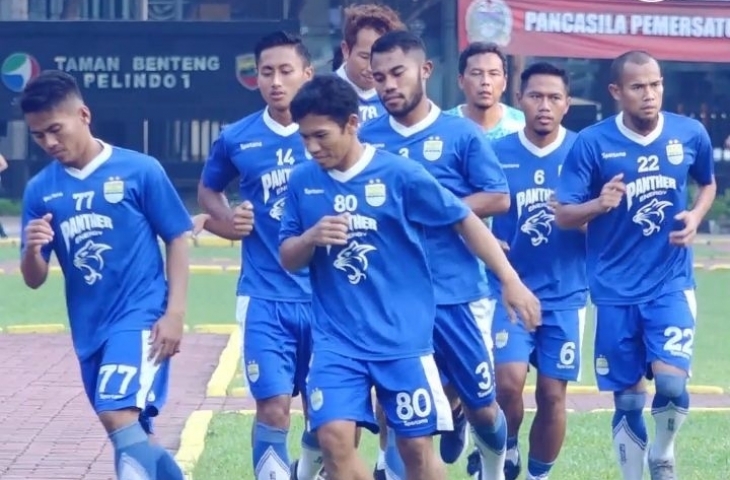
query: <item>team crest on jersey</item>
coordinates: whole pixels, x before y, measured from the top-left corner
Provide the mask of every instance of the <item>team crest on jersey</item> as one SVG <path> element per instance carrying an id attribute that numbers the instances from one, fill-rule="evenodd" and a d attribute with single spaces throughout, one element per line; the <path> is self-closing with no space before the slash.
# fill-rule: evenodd
<path id="1" fill-rule="evenodd" d="M 117 203 L 121 202 L 124 198 L 124 182 L 118 177 L 110 177 L 103 185 L 103 195 L 105 200 L 110 203 Z"/>
<path id="2" fill-rule="evenodd" d="M 365 198 L 367 204 L 373 207 L 378 207 L 382 206 L 385 202 L 386 198 L 386 186 L 379 181 L 381 180 L 371 180 L 365 187 Z"/>
<path id="3" fill-rule="evenodd" d="M 312 390 L 310 395 L 309 402 L 310 405 L 313 410 L 316 411 L 320 410 L 322 408 L 324 400 L 323 393 L 320 389 L 316 388 Z"/>
<path id="4" fill-rule="evenodd" d="M 247 364 L 246 369 L 247 377 L 250 382 L 254 383 L 258 380 L 260 376 L 260 372 L 259 365 L 254 361 L 252 361 Z"/>
<path id="5" fill-rule="evenodd" d="M 376 250 L 376 247 L 366 244 L 362 244 L 353 239 L 347 246 L 338 253 L 334 261 L 333 266 L 337 269 L 346 273 L 348 281 L 353 285 L 357 285 L 363 280 L 367 278 L 367 271 L 369 266 L 369 262 L 367 256 L 368 253 Z"/>
<path id="6" fill-rule="evenodd" d="M 550 213 L 545 210 L 539 210 L 538 212 L 533 214 L 527 218 L 520 228 L 522 232 L 530 236 L 530 239 L 533 246 L 538 246 L 549 241 L 549 237 L 552 231 L 552 224 L 554 221 L 554 214 Z"/>
<path id="7" fill-rule="evenodd" d="M 105 244 L 97 243 L 92 240 L 88 240 L 85 245 L 75 253 L 73 260 L 73 265 L 78 269 L 82 271 L 84 280 L 88 285 L 93 285 L 103 278 L 102 272 L 105 264 L 102 253 L 111 249 L 111 247 Z"/>
<path id="8" fill-rule="evenodd" d="M 423 143 L 423 155 L 426 160 L 430 161 L 434 161 L 438 160 L 441 156 L 443 151 L 443 141 L 438 137 L 430 137 Z"/>
<path id="9" fill-rule="evenodd" d="M 286 196 L 276 201 L 271 207 L 269 214 L 272 219 L 279 221 L 282 219 L 284 211 Z"/>
<path id="10" fill-rule="evenodd" d="M 683 144 L 679 140 L 673 139 L 669 141 L 669 142 L 666 148 L 666 152 L 668 160 L 672 165 L 679 165 L 683 162 L 684 158 Z"/>
<path id="11" fill-rule="evenodd" d="M 641 226 L 643 235 L 645 236 L 649 236 L 661 230 L 661 226 L 665 218 L 665 209 L 672 206 L 671 202 L 664 200 L 659 200 L 654 197 L 651 201 L 639 208 L 632 218 L 633 222 Z"/>
<path id="12" fill-rule="evenodd" d="M 509 337 L 509 333 L 505 330 L 500 330 L 495 336 L 495 345 L 497 348 L 501 348 L 505 347 L 508 341 Z"/>

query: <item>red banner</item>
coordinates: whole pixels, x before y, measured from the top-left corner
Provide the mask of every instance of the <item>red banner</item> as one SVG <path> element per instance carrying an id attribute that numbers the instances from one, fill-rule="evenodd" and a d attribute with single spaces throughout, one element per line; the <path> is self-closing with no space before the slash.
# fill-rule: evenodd
<path id="1" fill-rule="evenodd" d="M 496 42 L 510 54 L 532 56 L 584 58 L 613 58 L 629 50 L 645 50 L 661 60 L 708 62 L 730 62 L 730 3 L 686 0 L 490 0 L 457 0 L 460 49 L 473 41 Z"/>

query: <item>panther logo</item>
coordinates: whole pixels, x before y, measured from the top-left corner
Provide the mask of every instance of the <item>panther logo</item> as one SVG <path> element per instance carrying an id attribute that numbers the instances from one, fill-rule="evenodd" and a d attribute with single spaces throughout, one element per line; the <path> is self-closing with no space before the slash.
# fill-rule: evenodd
<path id="1" fill-rule="evenodd" d="M 285 202 L 286 198 L 282 198 L 273 203 L 269 213 L 270 217 L 277 221 L 281 221 L 284 212 Z"/>
<path id="2" fill-rule="evenodd" d="M 522 232 L 530 236 L 531 242 L 534 247 L 548 242 L 548 238 L 552 230 L 552 223 L 554 220 L 554 214 L 549 213 L 545 210 L 541 210 L 527 218 L 520 228 Z"/>
<path id="3" fill-rule="evenodd" d="M 95 243 L 90 239 L 83 247 L 76 252 L 73 261 L 73 265 L 84 273 L 84 279 L 88 285 L 93 285 L 99 280 L 103 278 L 101 272 L 104 267 L 104 260 L 101 254 L 106 251 L 112 249 L 108 245 Z"/>
<path id="4" fill-rule="evenodd" d="M 365 244 L 361 244 L 353 240 L 349 245 L 339 252 L 333 264 L 336 269 L 346 272 L 348 280 L 351 284 L 356 285 L 361 281 L 367 278 L 367 271 L 369 264 L 366 254 L 377 249 L 373 246 Z"/>
<path id="5" fill-rule="evenodd" d="M 657 198 L 653 198 L 650 202 L 640 207 L 631 220 L 642 227 L 643 236 L 648 236 L 659 231 L 665 218 L 664 210 L 668 207 L 672 206 L 671 202 L 663 200 L 658 200 Z"/>

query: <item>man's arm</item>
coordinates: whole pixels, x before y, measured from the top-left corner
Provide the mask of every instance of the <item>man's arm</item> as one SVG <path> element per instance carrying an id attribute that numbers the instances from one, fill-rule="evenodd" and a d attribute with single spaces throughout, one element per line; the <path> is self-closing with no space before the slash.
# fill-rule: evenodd
<path id="1" fill-rule="evenodd" d="M 205 230 L 228 240 L 241 240 L 241 235 L 234 230 L 233 221 L 234 213 L 224 193 L 225 189 L 229 183 L 239 175 L 237 168 L 232 162 L 227 150 L 225 137 L 222 132 L 218 139 L 213 143 L 209 157 L 205 163 L 198 187 L 198 205 L 211 217 L 206 219 L 204 226 Z"/>
<path id="2" fill-rule="evenodd" d="M 168 284 L 168 297 L 166 315 L 183 321 L 185 314 L 189 279 L 190 261 L 188 234 L 185 233 L 166 243 L 166 272 Z"/>
<path id="3" fill-rule="evenodd" d="M 37 289 L 45 283 L 48 275 L 50 258 L 53 247 L 53 232 L 50 222 L 53 217 L 49 214 L 43 214 L 38 204 L 32 182 L 26 188 L 23 197 L 21 223 L 21 257 L 20 268 L 25 284 L 32 289 Z"/>
<path id="4" fill-rule="evenodd" d="M 7 170 L 8 166 L 8 164 L 6 160 L 2 154 L 0 154 L 0 172 Z"/>
<path id="5" fill-rule="evenodd" d="M 314 254 L 316 246 L 310 231 L 305 231 L 301 220 L 297 195 L 295 190 L 298 176 L 300 171 L 301 166 L 292 172 L 290 176 L 282 218 L 280 224 L 279 239 L 280 243 L 279 252 L 281 266 L 289 272 L 294 273 L 308 266 Z"/>
<path id="6" fill-rule="evenodd" d="M 502 246 L 493 234 L 476 215 L 471 214 L 454 226 L 471 250 L 478 258 L 480 258 L 502 283 L 509 283 L 519 279 L 518 275 L 509 262 Z"/>
<path id="7" fill-rule="evenodd" d="M 510 204 L 509 186 L 504 172 L 493 148 L 483 134 L 475 127 L 471 125 L 470 133 L 463 140 L 464 145 L 461 149 L 464 163 L 463 167 L 469 184 L 475 188 L 476 192 L 462 199 L 478 217 L 485 218 L 504 213 L 509 210 Z"/>
<path id="8" fill-rule="evenodd" d="M 555 221 L 558 226 L 565 229 L 579 229 L 596 217 L 607 211 L 597 196 L 593 195 L 592 186 L 594 175 L 594 163 L 592 159 L 592 151 L 586 140 L 579 133 L 579 135 L 562 165 L 558 187 L 555 194 Z"/>

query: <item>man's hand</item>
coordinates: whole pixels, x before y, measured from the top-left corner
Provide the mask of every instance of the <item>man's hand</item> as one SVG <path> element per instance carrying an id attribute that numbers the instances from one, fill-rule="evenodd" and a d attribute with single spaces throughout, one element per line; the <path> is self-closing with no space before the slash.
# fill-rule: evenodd
<path id="1" fill-rule="evenodd" d="M 528 331 L 534 331 L 541 323 L 541 309 L 540 302 L 524 284 L 517 278 L 513 280 L 502 284 L 503 302 L 512 323 L 516 322 L 519 315 Z"/>
<path id="2" fill-rule="evenodd" d="M 148 360 L 155 359 L 155 365 L 161 364 L 162 362 L 180 352 L 180 348 L 184 326 L 184 317 L 181 315 L 177 315 L 166 313 L 153 326 L 149 340 L 151 345 Z"/>
<path id="3" fill-rule="evenodd" d="M 199 214 L 192 217 L 193 228 L 192 231 L 192 236 L 195 237 L 201 233 L 205 228 L 205 223 L 211 216 L 207 214 Z"/>
<path id="4" fill-rule="evenodd" d="M 682 230 L 670 232 L 669 239 L 671 244 L 679 246 L 687 246 L 691 245 L 696 235 L 701 220 L 694 212 L 685 210 L 674 216 L 675 220 L 683 222 L 685 226 Z"/>
<path id="5" fill-rule="evenodd" d="M 245 201 L 235 207 L 234 212 L 233 223 L 235 231 L 242 235 L 244 237 L 250 235 L 254 227 L 254 217 L 253 206 L 250 201 Z"/>
<path id="6" fill-rule="evenodd" d="M 606 213 L 619 205 L 626 191 L 626 184 L 622 181 L 624 174 L 620 173 L 607 182 L 603 187 L 600 193 L 599 200 L 600 205 Z"/>
<path id="7" fill-rule="evenodd" d="M 323 216 L 307 233 L 314 245 L 319 246 L 341 246 L 346 245 L 348 239 L 347 235 L 349 227 L 349 213 L 335 216 Z"/>
<path id="8" fill-rule="evenodd" d="M 41 218 L 32 220 L 28 223 L 25 229 L 25 243 L 26 247 L 32 254 L 39 254 L 42 248 L 52 242 L 54 237 L 54 232 L 51 225 L 52 214 L 48 213 Z"/>

